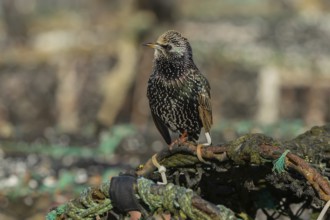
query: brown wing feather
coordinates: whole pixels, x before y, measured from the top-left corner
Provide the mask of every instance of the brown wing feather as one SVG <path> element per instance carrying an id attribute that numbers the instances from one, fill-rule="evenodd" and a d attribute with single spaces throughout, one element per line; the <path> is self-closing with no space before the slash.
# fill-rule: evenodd
<path id="1" fill-rule="evenodd" d="M 198 94 L 198 109 L 200 118 L 202 122 L 202 124 L 206 132 L 209 132 L 213 123 L 212 110 L 211 106 L 211 102 L 210 95 L 206 93 L 202 93 Z"/>

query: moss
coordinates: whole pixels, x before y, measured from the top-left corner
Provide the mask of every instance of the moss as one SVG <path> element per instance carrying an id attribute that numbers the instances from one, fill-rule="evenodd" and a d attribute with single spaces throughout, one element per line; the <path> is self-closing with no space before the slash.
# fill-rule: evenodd
<path id="1" fill-rule="evenodd" d="M 264 163 L 265 162 L 267 158 L 263 158 L 260 152 L 259 147 L 261 144 L 265 144 L 269 145 L 278 146 L 280 145 L 280 143 L 265 135 L 261 134 L 249 134 L 242 136 L 235 140 L 229 143 L 229 147 L 228 156 L 229 156 L 231 160 L 238 164 L 242 164 L 251 163 L 260 165 Z"/>

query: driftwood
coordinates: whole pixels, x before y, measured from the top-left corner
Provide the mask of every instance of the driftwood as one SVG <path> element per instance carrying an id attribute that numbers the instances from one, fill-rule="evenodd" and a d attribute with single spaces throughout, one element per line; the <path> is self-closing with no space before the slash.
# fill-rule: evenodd
<path id="1" fill-rule="evenodd" d="M 144 218 L 151 216 L 156 212 L 168 212 L 175 217 L 185 219 L 240 219 L 255 218 L 257 210 L 271 210 L 278 215 L 285 215 L 292 219 L 298 217 L 304 209 L 311 209 L 316 216 L 326 201 L 330 200 L 329 168 L 330 136 L 330 125 L 315 127 L 294 139 L 290 141 L 278 141 L 261 134 L 248 134 L 226 144 L 203 147 L 188 143 L 184 143 L 174 146 L 172 150 L 166 149 L 160 152 L 131 174 L 137 178 L 135 189 L 136 197 L 141 205 L 141 211 Z M 77 198 L 55 209 L 48 213 L 47 219 L 105 219 L 120 218 L 128 213 L 120 213 L 111 200 L 109 193 L 111 180 L 96 188 L 89 188 Z M 166 167 L 167 185 L 161 185 L 154 183 L 162 180 L 157 168 L 159 164 Z M 300 212 L 293 213 L 289 208 L 292 203 L 302 203 Z M 273 214 L 269 219 L 276 219 Z"/>

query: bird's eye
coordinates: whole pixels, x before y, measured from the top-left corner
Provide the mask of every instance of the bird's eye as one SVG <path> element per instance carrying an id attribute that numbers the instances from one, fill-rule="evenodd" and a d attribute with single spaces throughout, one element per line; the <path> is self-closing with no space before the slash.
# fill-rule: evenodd
<path id="1" fill-rule="evenodd" d="M 166 45 L 163 45 L 163 48 L 167 50 L 171 50 L 172 48 L 172 46 L 168 44 L 164 44 Z"/>

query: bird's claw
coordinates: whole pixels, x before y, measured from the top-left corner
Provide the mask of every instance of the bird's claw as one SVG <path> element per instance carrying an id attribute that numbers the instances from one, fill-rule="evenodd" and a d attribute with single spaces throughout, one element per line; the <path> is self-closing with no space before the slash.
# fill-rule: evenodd
<path id="1" fill-rule="evenodd" d="M 186 141 L 187 143 L 188 137 L 188 133 L 185 131 L 180 137 L 172 142 L 169 146 L 169 150 L 172 150 L 175 145 L 181 145 L 185 143 Z"/>

